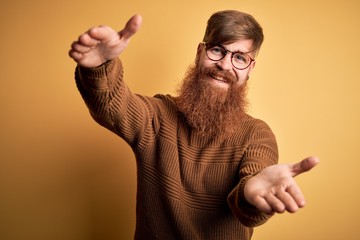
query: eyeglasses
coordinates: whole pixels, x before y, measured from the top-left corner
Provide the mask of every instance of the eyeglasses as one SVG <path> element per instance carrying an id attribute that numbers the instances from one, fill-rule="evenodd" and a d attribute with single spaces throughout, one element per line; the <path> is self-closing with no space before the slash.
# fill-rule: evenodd
<path id="1" fill-rule="evenodd" d="M 199 43 L 205 45 L 206 49 L 206 54 L 209 59 L 213 61 L 219 61 L 223 59 L 227 54 L 227 53 L 231 53 L 231 62 L 234 68 L 241 70 L 248 68 L 253 61 L 256 61 L 246 53 L 245 53 L 238 51 L 233 52 L 218 44 L 215 44 L 204 42 Z"/>

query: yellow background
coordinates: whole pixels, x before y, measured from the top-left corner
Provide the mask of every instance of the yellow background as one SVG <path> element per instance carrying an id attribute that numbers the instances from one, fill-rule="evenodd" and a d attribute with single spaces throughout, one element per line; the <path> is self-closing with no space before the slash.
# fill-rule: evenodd
<path id="1" fill-rule="evenodd" d="M 359 68 L 360 46 L 360 4 L 358 0 L 318 0 L 290 1 L 280 0 L 262 1 L 218 0 L 176 1 L 170 0 L 96 1 L 74 0 L 50 1 L 2 0 L 0 4 L 0 75 L 0 240 L 43 240 L 132 239 L 135 221 L 136 170 L 132 151 L 121 139 L 96 124 L 91 118 L 76 88 L 73 78 L 75 64 L 67 55 L 70 43 L 91 26 L 106 24 L 120 31 L 131 14 L 140 13 L 145 21 L 140 31 L 133 39 L 123 55 L 126 80 L 134 92 L 150 95 L 157 93 L 174 93 L 188 65 L 194 61 L 197 45 L 201 41 L 208 17 L 215 11 L 226 9 L 237 9 L 251 13 L 262 24 L 265 34 L 265 42 L 258 58 L 256 67 L 250 79 L 250 114 L 266 121 L 272 128 L 278 139 L 281 163 L 295 162 L 309 155 L 318 155 L 322 161 L 316 169 L 297 178 L 309 205 L 294 215 L 287 213 L 275 216 L 269 222 L 255 230 L 254 240 L 358 239 L 360 190 L 359 186 L 360 90 Z"/>

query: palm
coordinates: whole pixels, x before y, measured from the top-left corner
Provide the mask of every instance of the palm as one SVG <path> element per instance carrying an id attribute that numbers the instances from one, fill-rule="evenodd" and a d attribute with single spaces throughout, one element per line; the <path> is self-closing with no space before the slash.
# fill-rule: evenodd
<path id="1" fill-rule="evenodd" d="M 294 177 L 313 168 L 319 161 L 316 157 L 309 157 L 300 162 L 295 164 L 273 165 L 264 169 L 256 175 L 249 179 L 245 186 L 244 192 L 246 200 L 255 206 L 260 210 L 267 213 L 279 212 L 280 213 L 286 210 L 290 212 L 295 212 L 299 207 L 303 207 L 305 204 L 305 200 L 301 191 L 295 182 Z"/>
<path id="2" fill-rule="evenodd" d="M 274 193 L 278 190 L 282 189 L 286 189 L 293 183 L 292 179 L 293 179 L 289 171 L 287 171 L 286 166 L 287 165 L 275 165 L 264 169 L 263 171 L 259 173 L 258 177 L 258 181 L 254 182 L 252 187 L 253 187 L 251 191 L 261 193 L 262 195 L 268 193 L 266 192 L 270 192 Z"/>
<path id="3" fill-rule="evenodd" d="M 141 24 L 141 16 L 135 15 L 128 21 L 125 27 L 121 32 L 117 32 L 107 26 L 101 26 L 92 28 L 88 31 L 80 36 L 78 40 L 73 43 L 69 54 L 78 64 L 84 67 L 96 67 L 109 60 L 113 59 L 123 52 L 133 34 L 135 34 L 139 28 Z"/>
<path id="4" fill-rule="evenodd" d="M 95 29 L 91 29 L 88 34 L 91 36 L 97 36 L 101 34 L 104 35 L 103 38 L 93 45 L 89 47 L 89 51 L 82 53 L 82 56 L 77 61 L 80 65 L 88 67 L 93 67 L 101 65 L 103 63 L 116 57 L 125 49 L 127 42 L 120 41 L 120 35 L 113 30 L 105 26 Z"/>

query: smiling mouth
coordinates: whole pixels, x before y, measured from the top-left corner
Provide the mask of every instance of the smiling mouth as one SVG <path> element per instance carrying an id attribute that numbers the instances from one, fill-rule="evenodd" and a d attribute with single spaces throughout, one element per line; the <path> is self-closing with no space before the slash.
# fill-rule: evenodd
<path id="1" fill-rule="evenodd" d="M 227 78 L 217 75 L 212 75 L 211 73 L 210 77 L 216 81 L 223 83 L 230 84 L 229 78 L 228 80 Z"/>

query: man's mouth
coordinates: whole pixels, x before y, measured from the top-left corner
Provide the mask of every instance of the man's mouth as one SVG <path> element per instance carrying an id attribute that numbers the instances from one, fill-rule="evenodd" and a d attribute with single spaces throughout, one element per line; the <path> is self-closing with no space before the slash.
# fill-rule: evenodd
<path id="1" fill-rule="evenodd" d="M 215 80 L 219 82 L 226 83 L 226 84 L 230 84 L 231 81 L 227 78 L 223 76 L 219 75 L 216 75 L 210 74 L 210 77 Z"/>

